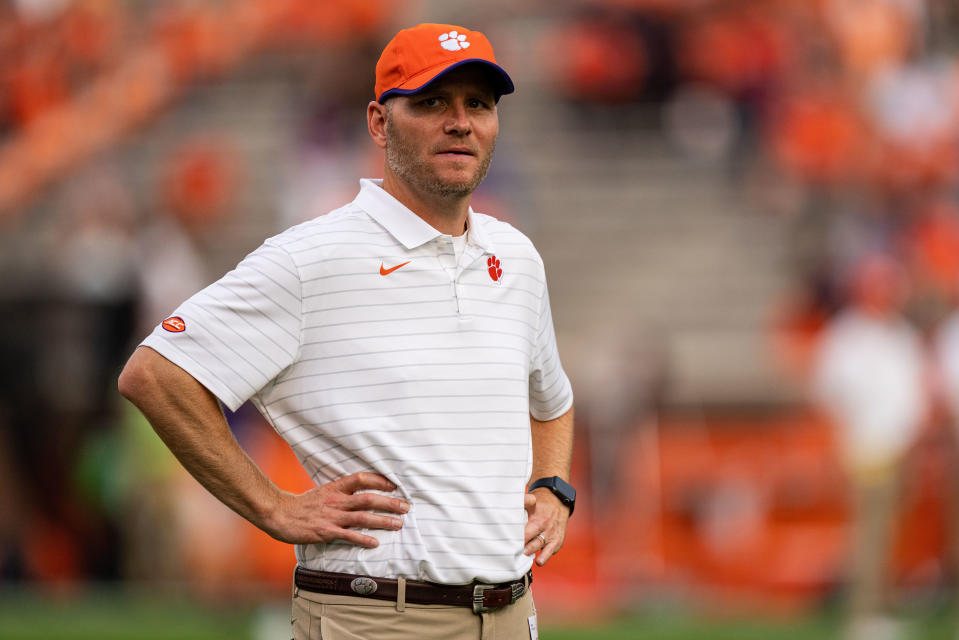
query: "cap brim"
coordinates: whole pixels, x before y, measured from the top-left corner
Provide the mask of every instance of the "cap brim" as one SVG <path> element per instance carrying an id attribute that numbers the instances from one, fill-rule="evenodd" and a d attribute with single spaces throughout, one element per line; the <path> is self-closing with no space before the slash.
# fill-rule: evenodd
<path id="1" fill-rule="evenodd" d="M 494 81 L 494 93 L 497 102 L 502 95 L 514 93 L 514 85 L 506 71 L 499 66 L 487 60 L 478 58 L 462 60 L 450 65 L 418 86 L 409 88 L 396 88 L 385 91 L 378 98 L 378 103 L 383 103 L 386 99 L 397 95 L 404 96 L 414 95 L 426 90 L 435 82 L 451 71 L 468 64 L 481 64 L 492 72 L 491 77 Z"/>

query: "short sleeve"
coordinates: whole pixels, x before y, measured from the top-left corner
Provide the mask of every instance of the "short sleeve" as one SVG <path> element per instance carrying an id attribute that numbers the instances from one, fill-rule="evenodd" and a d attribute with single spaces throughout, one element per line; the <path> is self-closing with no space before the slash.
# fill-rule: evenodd
<path id="1" fill-rule="evenodd" d="M 158 325 L 142 344 L 155 350 L 190 374 L 233 410 L 255 395 L 294 362 L 299 349 L 301 328 L 301 286 L 296 266 L 286 251 L 268 242 L 249 255 L 233 270 L 180 305 L 169 319 Z"/>
<path id="2" fill-rule="evenodd" d="M 570 383 L 560 361 L 553 324 L 547 288 L 544 281 L 538 324 L 530 366 L 529 388 L 530 412 L 534 419 L 541 421 L 547 421 L 560 417 L 573 405 L 573 396 Z"/>

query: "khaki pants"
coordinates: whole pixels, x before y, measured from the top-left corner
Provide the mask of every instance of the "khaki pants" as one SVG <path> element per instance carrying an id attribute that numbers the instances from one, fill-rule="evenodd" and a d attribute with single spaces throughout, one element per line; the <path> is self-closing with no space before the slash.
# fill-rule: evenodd
<path id="1" fill-rule="evenodd" d="M 536 628 L 535 608 L 530 590 L 514 603 L 477 616 L 470 608 L 445 605 L 404 604 L 397 602 L 350 596 L 320 594 L 294 588 L 292 622 L 294 640 L 536 640 L 536 635 L 530 630 Z"/>
<path id="2" fill-rule="evenodd" d="M 882 473 L 865 477 L 857 476 L 852 479 L 853 510 L 849 574 L 850 589 L 848 599 L 848 612 L 851 619 L 880 615 L 887 603 L 890 585 L 891 553 L 897 519 L 901 506 L 903 484 L 901 464 Z"/>

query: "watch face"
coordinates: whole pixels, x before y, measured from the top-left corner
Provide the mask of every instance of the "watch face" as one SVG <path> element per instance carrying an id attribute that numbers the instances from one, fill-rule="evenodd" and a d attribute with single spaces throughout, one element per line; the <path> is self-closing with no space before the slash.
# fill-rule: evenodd
<path id="1" fill-rule="evenodd" d="M 553 492 L 560 495 L 563 502 L 570 510 L 570 515 L 572 515 L 574 509 L 576 493 L 574 488 L 559 477 L 555 477 L 555 481 L 556 485 Z"/>
<path id="2" fill-rule="evenodd" d="M 561 494 L 566 501 L 571 502 L 575 500 L 576 493 L 573 487 L 561 478 L 555 476 L 554 481 L 554 490 Z"/>

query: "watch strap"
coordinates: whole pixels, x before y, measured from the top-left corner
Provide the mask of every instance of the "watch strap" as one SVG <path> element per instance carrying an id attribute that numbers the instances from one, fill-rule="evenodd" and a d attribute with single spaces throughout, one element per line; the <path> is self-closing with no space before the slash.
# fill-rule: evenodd
<path id="1" fill-rule="evenodd" d="M 540 478 L 529 485 L 528 491 L 532 491 L 538 488 L 548 488 L 563 504 L 569 508 L 571 516 L 574 510 L 576 493 L 574 488 L 559 476 L 553 476 Z"/>

